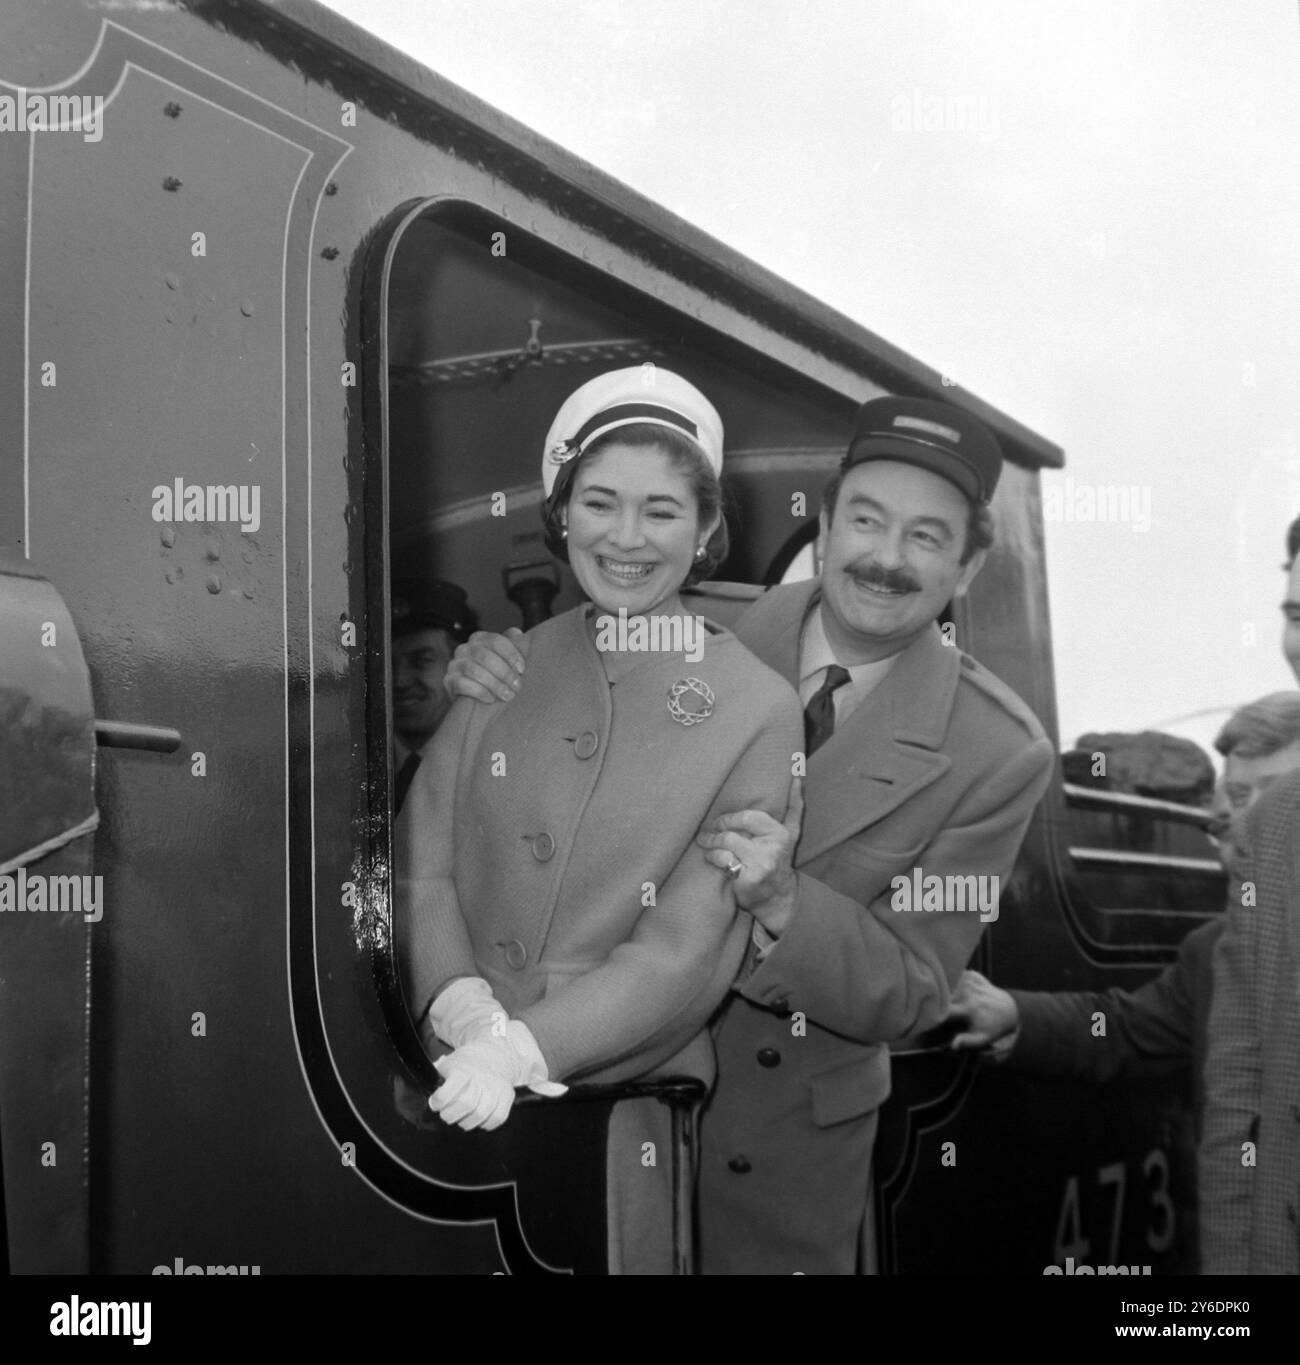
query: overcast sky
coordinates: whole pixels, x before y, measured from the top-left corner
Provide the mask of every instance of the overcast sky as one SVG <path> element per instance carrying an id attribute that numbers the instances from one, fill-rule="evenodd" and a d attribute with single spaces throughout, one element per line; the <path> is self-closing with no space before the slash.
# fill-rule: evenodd
<path id="1" fill-rule="evenodd" d="M 329 7 L 835 307 L 1064 447 L 1067 471 L 1044 476 L 1044 493 L 1083 511 L 1089 488 L 1130 487 L 1127 522 L 1047 520 L 1048 561 L 1062 740 L 1089 728 L 1144 728 L 1295 685 L 1280 655 L 1283 535 L 1300 506 L 1300 15 L 1292 0 L 539 0 L 330 0 Z"/>

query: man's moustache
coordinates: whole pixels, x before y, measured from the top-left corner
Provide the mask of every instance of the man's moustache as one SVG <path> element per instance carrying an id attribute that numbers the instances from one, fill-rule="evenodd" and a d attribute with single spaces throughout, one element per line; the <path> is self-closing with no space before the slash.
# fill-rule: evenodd
<path id="1" fill-rule="evenodd" d="M 906 574 L 884 572 L 872 567 L 861 567 L 857 565 L 851 565 L 846 570 L 849 574 L 871 588 L 880 588 L 893 591 L 919 591 L 921 586 Z"/>

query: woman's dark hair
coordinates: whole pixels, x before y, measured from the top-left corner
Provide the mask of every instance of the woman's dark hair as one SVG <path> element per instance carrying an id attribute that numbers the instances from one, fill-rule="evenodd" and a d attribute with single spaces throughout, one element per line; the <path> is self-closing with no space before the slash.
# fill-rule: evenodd
<path id="1" fill-rule="evenodd" d="M 694 561 L 682 585 L 689 586 L 710 577 L 725 560 L 729 552 L 729 539 L 725 516 L 721 515 L 722 491 L 719 481 L 700 450 L 685 436 L 661 424 L 645 422 L 621 426 L 596 438 L 580 456 L 567 462 L 560 469 L 550 495 L 542 507 L 545 545 L 562 562 L 569 564 L 567 544 L 563 534 L 563 513 L 569 503 L 578 467 L 611 445 L 620 444 L 639 449 L 656 448 L 666 453 L 674 469 L 688 475 L 697 505 L 698 525 L 707 525 L 716 514 L 719 523 L 706 543 L 704 559 Z"/>

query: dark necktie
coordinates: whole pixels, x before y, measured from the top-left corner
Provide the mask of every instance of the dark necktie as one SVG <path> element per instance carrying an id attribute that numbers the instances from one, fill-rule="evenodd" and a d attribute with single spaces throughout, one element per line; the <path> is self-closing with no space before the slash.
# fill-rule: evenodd
<path id="1" fill-rule="evenodd" d="M 394 815 L 399 814 L 421 759 L 421 753 L 413 752 L 407 755 L 396 776 L 394 787 Z"/>
<path id="2" fill-rule="evenodd" d="M 810 699 L 805 709 L 805 756 L 810 757 L 833 734 L 835 723 L 834 691 L 851 680 L 847 670 L 837 665 L 831 665 L 828 669 L 823 684 Z"/>

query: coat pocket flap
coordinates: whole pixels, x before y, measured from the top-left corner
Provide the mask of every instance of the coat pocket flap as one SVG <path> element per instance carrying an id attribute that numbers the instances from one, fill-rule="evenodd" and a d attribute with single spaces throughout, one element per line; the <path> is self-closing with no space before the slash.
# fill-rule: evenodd
<path id="1" fill-rule="evenodd" d="M 889 1095 L 891 1083 L 888 1051 L 883 1047 L 873 1047 L 867 1054 L 811 1078 L 813 1122 L 817 1127 L 826 1127 L 867 1114 L 877 1109 Z"/>

